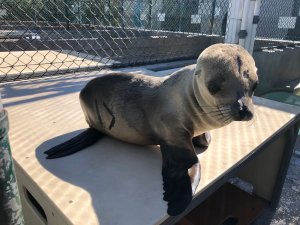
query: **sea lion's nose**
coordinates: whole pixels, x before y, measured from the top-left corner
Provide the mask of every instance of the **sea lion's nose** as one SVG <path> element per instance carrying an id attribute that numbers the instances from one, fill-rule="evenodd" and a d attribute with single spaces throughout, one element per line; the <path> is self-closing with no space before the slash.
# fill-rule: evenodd
<path id="1" fill-rule="evenodd" d="M 253 114 L 247 105 L 247 99 L 244 97 L 243 97 L 238 100 L 239 108 L 239 112 L 240 120 L 243 121 L 247 121 L 252 119 L 253 118 Z"/>
<path id="2" fill-rule="evenodd" d="M 239 111 L 240 119 L 243 121 L 247 121 L 252 119 L 253 118 L 253 114 L 249 109 L 247 106 L 243 105 L 240 109 Z"/>

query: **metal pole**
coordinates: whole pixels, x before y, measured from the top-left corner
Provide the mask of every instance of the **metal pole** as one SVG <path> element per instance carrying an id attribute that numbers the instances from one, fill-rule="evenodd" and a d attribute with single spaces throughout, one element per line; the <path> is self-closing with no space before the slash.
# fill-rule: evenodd
<path id="1" fill-rule="evenodd" d="M 245 47 L 245 40 L 248 34 L 247 31 L 247 26 L 249 10 L 250 2 L 252 0 L 245 0 L 244 3 L 242 15 L 241 28 L 240 26 L 239 36 L 239 40 L 238 44 L 242 46 L 243 47 Z"/>
<path id="2" fill-rule="evenodd" d="M 141 27 L 142 25 L 141 18 L 142 4 L 142 0 L 136 0 L 135 3 L 133 13 L 132 17 L 133 16 L 132 20 L 133 22 L 135 27 Z"/>
<path id="3" fill-rule="evenodd" d="M 180 16 L 179 27 L 179 31 L 181 31 L 182 27 L 182 0 L 180 0 Z"/>
<path id="4" fill-rule="evenodd" d="M 253 54 L 254 45 L 255 41 L 256 31 L 259 20 L 260 10 L 261 4 L 261 0 L 257 0 L 255 6 L 254 10 L 253 25 L 251 35 L 251 40 L 249 50 L 250 53 Z"/>
<path id="5" fill-rule="evenodd" d="M 230 12 L 228 12 L 228 19 L 225 37 L 225 43 L 229 43 L 238 44 L 239 38 L 238 34 L 240 30 L 241 26 L 241 20 L 242 22 L 244 0 L 232 0 L 230 1 L 231 9 L 230 7 Z"/>
<path id="6" fill-rule="evenodd" d="M 66 0 L 64 0 L 65 10 L 66 22 L 67 26 L 67 30 L 71 29 L 70 28 L 69 12 L 68 6 L 69 8 L 68 1 Z"/>
<path id="7" fill-rule="evenodd" d="M 152 0 L 149 0 L 149 7 L 148 22 L 148 29 L 151 29 L 152 27 Z"/>
<path id="8" fill-rule="evenodd" d="M 34 20 L 35 28 L 37 25 L 37 17 L 36 8 L 36 4 L 35 0 L 32 0 L 32 6 L 34 13 Z"/>
<path id="9" fill-rule="evenodd" d="M 108 0 L 108 6 L 109 12 L 108 10 L 109 14 L 108 12 L 108 18 L 109 24 L 107 25 L 109 25 L 113 24 L 111 22 L 112 13 L 111 8 L 111 2 L 112 1 Z"/>
<path id="10" fill-rule="evenodd" d="M 121 0 L 121 26 L 123 30 L 124 28 L 124 0 Z"/>
<path id="11" fill-rule="evenodd" d="M 251 0 L 249 4 L 249 6 L 247 14 L 247 22 L 246 29 L 248 34 L 245 40 L 245 43 L 244 48 L 248 50 L 250 53 L 251 45 L 251 41 L 253 29 L 254 10 L 255 9 L 256 1 L 257 0 Z"/>
<path id="12" fill-rule="evenodd" d="M 24 225 L 24 218 L 22 213 L 22 209 L 20 197 L 15 173 L 13 161 L 10 148 L 8 137 L 8 128 L 9 130 L 7 112 L 3 107 L 0 102 L 0 224 L 7 225 Z M 0 99 L 1 101 L 1 94 Z"/>
<path id="13" fill-rule="evenodd" d="M 81 20 L 81 1 L 78 1 L 78 7 L 77 11 L 78 17 L 78 21 L 77 21 L 80 25 L 82 23 Z"/>
<path id="14" fill-rule="evenodd" d="M 213 34 L 213 30 L 215 17 L 215 10 L 216 4 L 216 0 L 214 0 L 212 4 L 211 17 L 212 15 L 211 20 L 210 34 Z"/>

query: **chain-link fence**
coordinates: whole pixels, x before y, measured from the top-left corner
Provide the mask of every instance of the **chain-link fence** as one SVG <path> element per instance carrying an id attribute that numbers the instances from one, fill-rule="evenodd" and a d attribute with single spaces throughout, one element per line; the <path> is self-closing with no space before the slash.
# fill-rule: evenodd
<path id="1" fill-rule="evenodd" d="M 228 0 L 0 0 L 0 81 L 4 81 L 28 78 L 68 72 L 92 70 L 103 68 L 161 62 L 179 59 L 195 58 L 206 47 L 213 43 L 222 42 L 226 27 L 226 19 L 230 8 Z"/>
<path id="2" fill-rule="evenodd" d="M 255 46 L 256 50 L 261 48 L 275 46 L 283 46 L 296 44 L 300 44 L 300 0 L 262 0 L 262 4 L 260 10 L 260 20 L 258 24 L 257 31 Z"/>

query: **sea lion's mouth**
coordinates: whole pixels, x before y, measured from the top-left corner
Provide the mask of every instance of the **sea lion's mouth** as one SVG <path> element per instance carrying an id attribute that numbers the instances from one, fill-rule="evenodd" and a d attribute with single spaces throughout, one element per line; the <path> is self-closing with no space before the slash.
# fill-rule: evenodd
<path id="1" fill-rule="evenodd" d="M 233 117 L 232 111 L 232 107 L 229 105 L 220 105 L 222 106 L 218 106 L 218 109 L 220 113 L 220 118 L 218 118 L 218 121 L 222 123 L 224 125 L 228 124 L 234 120 Z"/>

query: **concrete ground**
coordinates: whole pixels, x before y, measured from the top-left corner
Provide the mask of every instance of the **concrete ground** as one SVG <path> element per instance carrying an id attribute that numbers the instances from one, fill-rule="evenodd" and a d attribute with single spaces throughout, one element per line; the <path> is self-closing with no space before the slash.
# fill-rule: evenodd
<path id="1" fill-rule="evenodd" d="M 278 206 L 276 210 L 272 210 L 271 208 L 266 208 L 261 216 L 255 221 L 251 225 L 300 225 L 300 137 L 298 137 L 295 148 L 295 152 L 292 157 L 289 168 L 288 172 L 282 192 L 280 201 Z"/>

